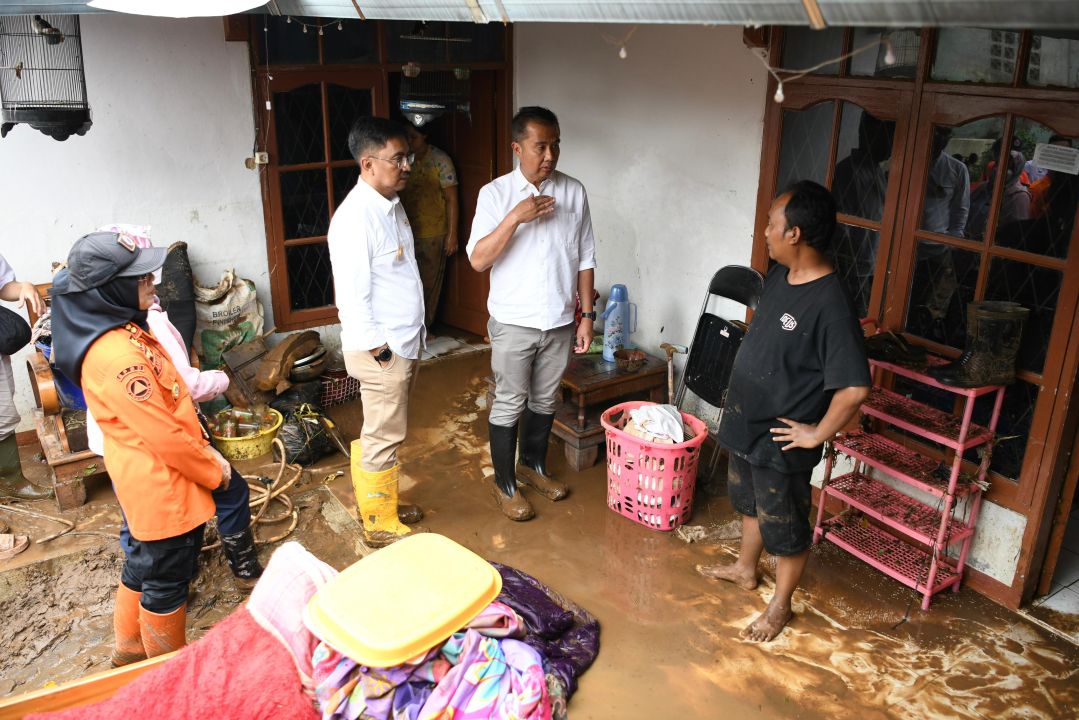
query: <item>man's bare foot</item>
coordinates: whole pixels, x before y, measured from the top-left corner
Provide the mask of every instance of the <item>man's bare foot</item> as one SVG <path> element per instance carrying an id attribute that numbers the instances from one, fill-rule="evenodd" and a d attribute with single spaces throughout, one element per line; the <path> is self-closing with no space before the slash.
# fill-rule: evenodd
<path id="1" fill-rule="evenodd" d="M 755 572 L 745 572 L 736 564 L 717 564 L 713 565 L 696 565 L 697 572 L 706 578 L 731 582 L 746 590 L 754 590 L 758 585 L 758 578 Z"/>
<path id="2" fill-rule="evenodd" d="M 765 611 L 758 616 L 754 621 L 740 632 L 740 636 L 747 641 L 759 643 L 768 642 L 778 636 L 787 623 L 793 618 L 793 614 L 789 607 L 777 607 L 770 604 Z"/>

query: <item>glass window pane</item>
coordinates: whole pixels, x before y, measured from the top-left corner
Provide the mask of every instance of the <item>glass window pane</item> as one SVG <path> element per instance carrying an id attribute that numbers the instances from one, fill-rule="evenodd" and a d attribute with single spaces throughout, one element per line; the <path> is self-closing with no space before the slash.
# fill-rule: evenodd
<path id="1" fill-rule="evenodd" d="M 927 178 L 921 225 L 921 229 L 961 237 L 981 238 L 988 209 L 988 200 L 991 196 L 992 183 L 986 169 L 989 163 L 998 156 L 1004 121 L 998 117 L 977 120 L 955 128 L 935 126 L 931 150 L 931 162 Z M 978 218 L 972 208 L 979 198 L 983 200 Z M 986 186 L 978 196 L 972 194 L 981 184 Z"/>
<path id="2" fill-rule="evenodd" d="M 361 64 L 378 62 L 377 25 L 371 21 L 343 20 L 325 27 L 323 38 L 323 55 L 325 63 L 350 63 Z"/>
<path id="3" fill-rule="evenodd" d="M 334 205 L 335 209 L 340 206 L 348 194 L 356 184 L 359 178 L 359 168 L 357 164 L 352 166 L 333 169 L 332 173 Z"/>
<path id="4" fill-rule="evenodd" d="M 920 46 L 920 30 L 916 28 L 860 28 L 853 28 L 852 51 L 863 47 L 875 41 L 880 43 L 878 47 L 869 49 L 851 58 L 850 71 L 851 76 L 861 76 L 911 79 L 915 77 Z M 886 62 L 887 46 L 885 41 L 890 43 L 896 60 L 890 65 Z"/>
<path id="5" fill-rule="evenodd" d="M 323 24 L 324 20 L 320 18 L 301 17 L 289 22 L 290 18 L 278 16 L 267 16 L 266 43 L 261 42 L 261 38 L 255 43 L 262 57 L 260 61 L 274 65 L 299 64 L 318 64 L 318 32 L 310 29 L 304 34 L 301 21 L 313 25 Z M 256 26 L 261 26 L 261 21 L 257 21 Z"/>
<path id="6" fill-rule="evenodd" d="M 829 27 L 823 30 L 814 30 L 808 27 L 789 26 L 784 28 L 784 45 L 781 64 L 786 69 L 799 70 L 808 68 L 842 54 L 844 32 L 843 28 Z M 833 62 L 814 72 L 814 74 L 829 75 L 837 75 L 839 71 L 839 62 Z"/>
<path id="7" fill-rule="evenodd" d="M 353 123 L 361 117 L 370 116 L 373 111 L 371 90 L 364 88 L 358 89 L 332 84 L 327 86 L 327 97 L 330 128 L 331 160 L 343 160 L 352 159 L 348 144 L 348 136 Z"/>
<path id="8" fill-rule="evenodd" d="M 453 24 L 442 22 L 390 21 L 385 23 L 385 32 L 387 60 L 392 63 L 413 61 L 421 64 L 425 62 L 431 63 L 447 62 L 447 42 L 444 37 L 457 37 L 450 28 L 456 28 Z"/>
<path id="9" fill-rule="evenodd" d="M 326 175 L 324 169 L 280 173 L 280 186 L 285 239 L 293 239 L 327 235 L 329 220 L 327 202 Z"/>
<path id="10" fill-rule="evenodd" d="M 833 246 L 836 270 L 851 296 L 860 317 L 867 317 L 870 294 L 874 278 L 879 236 L 877 231 L 844 224 L 839 224 Z"/>
<path id="11" fill-rule="evenodd" d="M 1026 80 L 1028 85 L 1043 87 L 1049 86 L 1075 88 L 1079 88 L 1079 31 L 1054 30 L 1052 31 L 1033 31 Z"/>
<path id="12" fill-rule="evenodd" d="M 278 160 L 279 165 L 288 165 L 324 161 L 324 155 L 321 89 L 319 84 L 309 84 L 290 91 L 273 93 L 273 102 Z"/>
<path id="13" fill-rule="evenodd" d="M 450 60 L 454 62 L 475 62 L 479 61 L 494 62 L 503 61 L 505 57 L 505 26 L 500 23 L 490 23 L 483 25 L 471 23 L 451 23 L 447 25 L 452 30 L 452 37 L 467 38 L 470 42 L 456 42 L 448 43 L 449 48 Z"/>
<path id="14" fill-rule="evenodd" d="M 1043 369 L 1063 275 L 1061 271 L 1001 258 L 993 258 L 990 264 L 985 296 L 986 300 L 1005 300 L 1017 302 L 1031 311 L 1024 325 L 1018 356 L 1018 367 L 1032 372 L 1041 373 Z"/>
<path id="15" fill-rule="evenodd" d="M 333 282 L 329 252 L 326 242 L 306 245 L 286 247 L 286 260 L 288 268 L 289 295 L 291 309 L 296 310 L 334 305 Z"/>
<path id="16" fill-rule="evenodd" d="M 825 185 L 831 140 L 834 111 L 834 102 L 824 102 L 802 111 L 794 110 L 784 110 L 777 187 L 780 193 L 796 181 L 812 180 Z"/>
<path id="17" fill-rule="evenodd" d="M 833 177 L 832 189 L 839 212 L 875 221 L 881 221 L 887 189 L 888 177 L 887 170 L 891 160 L 895 122 L 876 118 L 853 103 L 845 102 L 843 106 L 837 152 L 837 161 Z"/>
<path id="18" fill-rule="evenodd" d="M 1040 386 L 1018 380 L 1006 389 L 996 431 L 999 440 L 994 446 L 990 466 L 991 470 L 1014 481 L 1018 480 L 1024 457 L 1036 403 L 1039 396 Z M 973 418 L 974 423 L 986 425 L 990 422 L 995 394 L 981 396 L 976 402 Z M 971 461 L 977 463 L 980 459 L 975 451 L 970 451 L 966 457 Z"/>
<path id="19" fill-rule="evenodd" d="M 932 80 L 997 84 L 1010 84 L 1014 74 L 1021 33 L 1006 30 L 977 28 L 941 28 L 938 32 L 937 46 L 931 74 Z"/>
<path id="20" fill-rule="evenodd" d="M 1071 139 L 1058 135 L 1050 128 L 1028 118 L 1017 118 L 1009 166 L 994 242 L 997 246 L 1013 248 L 1058 258 L 1066 258 L 1079 199 L 1079 179 L 1075 175 L 1042 169 L 1033 162 L 1035 147 L 1043 142 L 1072 148 L 1075 143 Z"/>
<path id="21" fill-rule="evenodd" d="M 907 308 L 905 331 L 956 348 L 963 348 L 966 343 L 966 328 L 965 309 L 967 304 L 973 300 L 979 267 L 979 254 L 940 243 L 919 240 L 917 250 L 913 280 Z"/>

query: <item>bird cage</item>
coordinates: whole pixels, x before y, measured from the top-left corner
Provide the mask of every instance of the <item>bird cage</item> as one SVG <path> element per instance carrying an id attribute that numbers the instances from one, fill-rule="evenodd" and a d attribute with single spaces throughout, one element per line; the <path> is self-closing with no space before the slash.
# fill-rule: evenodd
<path id="1" fill-rule="evenodd" d="M 459 68 L 452 71 L 419 71 L 419 67 L 412 64 L 415 69 L 411 72 L 406 72 L 400 86 L 400 110 L 407 120 L 417 127 L 422 126 L 445 113 L 460 112 L 467 114 L 470 112 L 470 74 L 467 69 Z"/>
<path id="2" fill-rule="evenodd" d="M 63 141 L 73 134 L 83 135 L 90 128 L 91 122 L 84 75 L 79 16 L 75 15 L 20 15 L 16 16 L 0 16 L 0 137 L 5 137 L 16 124 L 24 123 L 57 140 Z"/>

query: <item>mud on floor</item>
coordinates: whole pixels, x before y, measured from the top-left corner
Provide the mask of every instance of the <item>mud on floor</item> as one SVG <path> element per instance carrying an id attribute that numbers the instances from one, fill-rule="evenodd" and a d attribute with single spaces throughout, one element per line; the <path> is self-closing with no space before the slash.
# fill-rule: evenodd
<path id="1" fill-rule="evenodd" d="M 112 621 L 113 601 L 123 559 L 117 542 L 104 541 L 101 545 L 0 573 L 0 695 L 4 696 L 38 689 L 50 682 L 61 683 L 108 669 L 113 639 Z M 298 527 L 287 540 L 298 540 L 310 551 L 337 569 L 343 569 L 370 551 L 360 541 L 360 526 L 326 488 L 319 487 L 293 496 L 293 502 L 299 513 Z M 188 641 L 196 640 L 247 598 L 234 587 L 228 566 L 219 548 L 203 554 L 199 575 L 191 587 L 188 609 Z M 260 557 L 265 565 L 275 546 L 260 545 Z M 261 525 L 258 534 L 272 536 L 284 529 Z"/>

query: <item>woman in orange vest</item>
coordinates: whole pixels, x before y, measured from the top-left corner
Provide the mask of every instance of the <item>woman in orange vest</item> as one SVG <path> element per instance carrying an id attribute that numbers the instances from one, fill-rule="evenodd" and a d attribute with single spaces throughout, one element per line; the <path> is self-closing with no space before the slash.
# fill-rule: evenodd
<path id="1" fill-rule="evenodd" d="M 168 355 L 146 326 L 146 312 L 154 300 L 152 273 L 164 264 L 165 248 L 137 248 L 129 239 L 115 232 L 95 232 L 78 239 L 69 253 L 67 267 L 55 275 L 52 290 L 53 367 L 80 385 L 103 434 L 107 468 L 132 536 L 132 546 L 123 566 L 114 609 L 115 646 L 112 664 L 119 666 L 172 651 L 184 645 L 188 584 L 195 576 L 206 521 L 215 514 L 211 491 L 230 479 L 230 465 L 210 444 L 199 422 L 193 401 Z"/>

